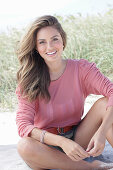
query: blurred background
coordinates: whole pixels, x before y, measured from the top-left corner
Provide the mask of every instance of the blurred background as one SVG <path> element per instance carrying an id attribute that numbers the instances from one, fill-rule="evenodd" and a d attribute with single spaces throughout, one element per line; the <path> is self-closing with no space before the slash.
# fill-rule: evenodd
<path id="1" fill-rule="evenodd" d="M 25 27 L 25 25 L 29 23 L 31 21 L 36 17 L 43 15 L 50 14 L 54 15 L 66 16 L 73 15 L 77 17 L 78 16 L 97 15 L 103 15 L 111 9 L 113 8 L 113 0 L 39 0 L 14 0 L 0 0 L 0 30 L 5 31 L 3 30 L 7 30 L 7 28 L 15 27 L 20 28 Z"/>
<path id="2" fill-rule="evenodd" d="M 0 111 L 15 111 L 17 107 L 17 101 L 15 91 L 17 85 L 16 78 L 16 73 L 19 67 L 18 60 L 16 54 L 16 49 L 18 42 L 23 34 L 26 27 L 31 22 L 37 17 L 43 15 L 49 14 L 57 17 L 61 23 L 68 36 L 67 46 L 64 52 L 63 56 L 66 58 L 85 58 L 92 62 L 96 62 L 97 66 L 109 79 L 113 81 L 113 0 L 40 0 L 42 1 L 36 0 L 0 0 Z"/>

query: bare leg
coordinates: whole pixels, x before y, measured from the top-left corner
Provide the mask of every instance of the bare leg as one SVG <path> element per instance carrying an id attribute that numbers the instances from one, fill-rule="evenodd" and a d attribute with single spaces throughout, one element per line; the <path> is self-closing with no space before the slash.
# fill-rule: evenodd
<path id="1" fill-rule="evenodd" d="M 21 156 L 24 160 L 32 169 L 37 170 L 41 170 L 43 169 L 39 169 L 39 167 L 47 169 L 58 168 L 56 169 L 74 170 L 91 170 L 92 168 L 91 164 L 84 161 L 75 162 L 73 161 L 65 154 L 53 148 L 49 147 L 44 144 L 42 144 L 34 139 L 30 138 L 24 138 L 22 139 L 21 139 L 18 145 L 18 151 Z"/>
<path id="2" fill-rule="evenodd" d="M 67 155 L 53 148 L 51 148 L 47 146 L 44 144 L 42 144 L 34 139 L 30 138 L 24 138 L 19 142 L 18 147 L 18 149 L 19 153 L 23 159 L 33 170 L 37 170 L 52 169 L 72 170 L 88 170 L 99 169 L 97 170 L 113 168 L 113 165 L 108 165 L 100 163 L 102 162 L 97 162 L 89 163 L 85 161 L 80 161 L 76 162 L 71 160 Z M 103 166 L 103 167 L 100 166 L 104 165 Z"/>
<path id="3" fill-rule="evenodd" d="M 98 129 L 101 124 L 104 117 L 106 113 L 106 110 L 107 98 L 104 97 L 98 100 L 94 104 L 85 117 L 82 121 L 77 130 L 75 138 L 75 141 L 79 144 L 86 149 L 90 140 L 94 134 Z M 108 141 L 111 145 L 113 148 L 113 123 L 112 125 L 108 131 L 107 134 L 107 139 Z"/>
<path id="4" fill-rule="evenodd" d="M 107 166 L 106 164 L 102 164 L 101 162 L 96 161 L 92 163 L 84 162 L 86 161 L 81 161 L 75 162 L 70 159 L 67 155 L 55 149 L 51 148 L 44 144 L 42 144 L 39 142 L 31 138 L 24 138 L 19 142 L 18 147 L 18 151 L 24 160 L 32 169 L 36 170 L 50 169 L 54 168 L 66 170 L 90 170 L 94 169 L 94 167 L 98 169 L 105 169 L 113 168 L 113 165 L 111 165 Z M 75 141 L 85 148 L 87 148 L 87 146 L 91 138 L 97 130 L 99 127 L 105 114 L 105 106 L 107 101 L 104 97 L 103 99 L 98 100 L 93 106 L 79 126 L 76 134 Z M 107 137 L 108 141 L 110 141 L 110 142 L 113 147 L 113 128 L 112 126 L 109 130 Z M 101 166 L 105 166 L 103 167 L 101 168 Z"/>
<path id="5" fill-rule="evenodd" d="M 82 121 L 77 130 L 75 138 L 75 142 L 76 142 L 81 145 L 84 149 L 86 149 L 90 140 L 94 134 L 98 129 L 101 124 L 104 117 L 106 113 L 106 110 L 107 98 L 104 97 L 100 99 L 96 102 L 95 103 L 89 111 L 85 117 Z M 113 123 L 112 125 L 109 129 L 107 133 L 107 139 L 108 141 L 111 145 L 113 148 Z M 98 161 L 95 161 L 94 164 L 98 164 L 98 163 L 102 165 L 102 163 Z"/>

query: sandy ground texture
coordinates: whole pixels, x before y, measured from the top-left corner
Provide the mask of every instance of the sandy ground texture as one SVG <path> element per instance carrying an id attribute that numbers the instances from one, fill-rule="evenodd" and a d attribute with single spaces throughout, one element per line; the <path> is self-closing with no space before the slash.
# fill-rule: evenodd
<path id="1" fill-rule="evenodd" d="M 16 124 L 15 120 L 16 116 L 16 112 L 0 112 L 0 170 L 30 170 L 30 169 L 24 162 L 20 157 L 18 153 L 17 154 L 17 150 L 16 146 L 18 141 L 19 141 L 20 137 L 18 136 Z M 113 149 L 106 141 L 106 145 L 105 148 L 103 152 L 99 157 L 95 158 L 95 159 L 101 160 L 105 162 L 113 162 Z M 94 102 L 98 97 L 92 96 L 90 96 L 86 101 L 85 109 L 85 113 L 87 113 L 87 112 L 90 108 Z M 90 161 L 92 161 L 94 158 L 91 158 L 87 160 Z"/>

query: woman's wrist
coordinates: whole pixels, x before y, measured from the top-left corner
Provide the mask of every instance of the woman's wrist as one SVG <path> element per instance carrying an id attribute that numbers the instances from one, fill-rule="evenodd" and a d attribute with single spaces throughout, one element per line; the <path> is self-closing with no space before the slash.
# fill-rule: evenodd
<path id="1" fill-rule="evenodd" d="M 53 134 L 43 130 L 37 129 L 39 128 L 34 128 L 30 134 L 30 137 L 32 137 L 37 140 L 41 142 L 41 143 L 45 143 L 50 145 L 62 147 L 62 146 L 66 140 L 70 140 L 62 136 Z"/>
<path id="2" fill-rule="evenodd" d="M 65 140 L 66 140 L 68 139 L 62 136 L 59 136 L 58 146 L 62 148 L 63 143 L 64 145 Z"/>
<path id="3" fill-rule="evenodd" d="M 106 137 L 106 132 L 107 134 L 106 128 L 102 126 L 101 125 L 97 131 L 98 134 Z"/>

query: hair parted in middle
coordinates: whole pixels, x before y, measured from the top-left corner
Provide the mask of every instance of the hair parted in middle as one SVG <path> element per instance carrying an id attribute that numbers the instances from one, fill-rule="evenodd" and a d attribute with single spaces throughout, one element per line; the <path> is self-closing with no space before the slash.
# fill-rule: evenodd
<path id="1" fill-rule="evenodd" d="M 17 78 L 18 84 L 20 88 L 20 91 L 24 97 L 31 101 L 35 100 L 38 97 L 40 97 L 50 100 L 50 95 L 48 89 L 48 88 L 50 84 L 50 79 L 49 70 L 47 65 L 44 60 L 37 51 L 36 48 L 36 39 L 38 31 L 42 28 L 49 26 L 51 26 L 57 30 L 60 34 L 62 38 L 64 49 L 66 45 L 66 34 L 63 29 L 61 25 L 58 21 L 56 17 L 50 15 L 46 15 L 36 19 L 30 26 L 26 33 L 20 42 L 19 45 L 17 52 L 18 57 L 20 64 L 20 68 L 18 72 L 17 73 Z"/>

